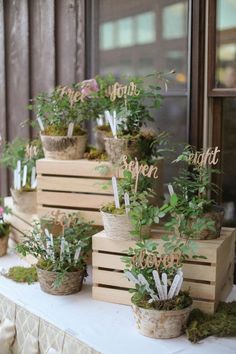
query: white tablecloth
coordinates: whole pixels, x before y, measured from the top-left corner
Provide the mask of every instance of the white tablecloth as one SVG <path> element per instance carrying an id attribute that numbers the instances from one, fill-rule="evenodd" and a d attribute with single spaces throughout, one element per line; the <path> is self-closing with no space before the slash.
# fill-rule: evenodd
<path id="1" fill-rule="evenodd" d="M 208 338 L 197 344 L 192 344 L 183 336 L 176 339 L 166 340 L 157 340 L 142 336 L 136 330 L 132 311 L 130 307 L 121 305 L 107 303 L 93 300 L 91 296 L 91 278 L 88 278 L 81 292 L 75 295 L 65 296 L 54 296 L 43 293 L 39 288 L 39 284 L 28 285 L 26 284 L 18 284 L 0 275 L 0 293 L 26 309 L 36 315 L 51 323 L 62 330 L 68 332 L 99 352 L 106 354 L 223 354 L 236 354 L 236 338 Z M 13 265 L 26 264 L 15 255 L 9 255 L 0 259 L 0 270 L 3 268 L 7 269 Z M 236 287 L 234 287 L 229 299 L 236 299 Z"/>

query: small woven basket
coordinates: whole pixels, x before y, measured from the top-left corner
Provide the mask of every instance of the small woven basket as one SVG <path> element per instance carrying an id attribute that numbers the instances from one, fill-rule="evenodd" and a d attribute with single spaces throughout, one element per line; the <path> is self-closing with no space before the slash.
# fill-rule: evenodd
<path id="1" fill-rule="evenodd" d="M 41 139 L 43 147 L 45 158 L 64 160 L 74 160 L 83 158 L 86 148 L 88 136 L 89 135 L 85 134 L 84 135 L 68 137 L 69 136 L 53 136 L 41 135 Z"/>
<path id="2" fill-rule="evenodd" d="M 74 272 L 66 272 L 64 276 L 63 280 L 60 286 L 55 288 L 54 283 L 57 279 L 58 273 L 41 269 L 37 267 L 37 269 L 38 279 L 40 284 L 41 290 L 49 294 L 54 295 L 66 295 L 73 294 L 79 292 L 82 288 L 83 281 L 85 274 L 85 273 L 84 269 Z"/>
<path id="3" fill-rule="evenodd" d="M 120 215 L 116 215 L 109 213 L 108 213 L 101 211 L 103 222 L 105 232 L 107 237 L 118 240 L 137 240 L 137 238 L 136 237 L 131 235 L 130 233 L 133 229 L 133 227 L 129 218 L 126 214 Z M 142 229 L 142 234 L 146 236 L 150 236 L 150 227 L 145 225 Z"/>
<path id="4" fill-rule="evenodd" d="M 8 241 L 9 237 L 7 234 L 6 236 L 0 237 L 0 257 L 5 256 L 7 253 L 8 245 Z"/>
<path id="5" fill-rule="evenodd" d="M 136 321 L 136 325 L 138 330 L 142 335 L 154 338 L 166 339 L 171 338 L 179 337 L 183 333 L 189 314 L 191 310 L 191 306 L 188 307 L 181 310 L 159 311 L 154 309 L 146 309 L 133 305 L 133 310 Z"/>

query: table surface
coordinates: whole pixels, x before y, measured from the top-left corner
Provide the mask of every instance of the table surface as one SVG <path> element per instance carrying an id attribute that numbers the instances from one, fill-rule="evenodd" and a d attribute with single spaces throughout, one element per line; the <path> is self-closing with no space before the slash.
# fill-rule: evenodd
<path id="1" fill-rule="evenodd" d="M 220 338 L 210 337 L 197 344 L 191 344 L 184 335 L 176 339 L 162 340 L 158 340 L 142 336 L 137 332 L 131 308 L 129 306 L 113 304 L 99 301 L 92 299 L 91 290 L 91 277 L 89 276 L 86 281 L 81 292 L 75 295 L 63 296 L 57 296 L 49 295 L 41 291 L 38 283 L 30 285 L 26 284 L 18 284 L 0 275 L 0 293 L 27 309 L 31 312 L 55 325 L 59 328 L 71 334 L 103 354 L 202 354 L 236 354 L 236 338 Z M 29 265 L 14 254 L 8 254 L 7 256 L 0 258 L 0 271 L 7 269 L 14 265 Z M 236 298 L 236 286 L 235 286 L 228 299 L 230 301 Z"/>

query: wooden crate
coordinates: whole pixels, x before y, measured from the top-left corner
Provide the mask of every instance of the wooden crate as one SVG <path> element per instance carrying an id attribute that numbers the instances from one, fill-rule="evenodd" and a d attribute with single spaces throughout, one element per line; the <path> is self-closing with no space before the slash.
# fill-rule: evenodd
<path id="1" fill-rule="evenodd" d="M 37 197 L 38 211 L 46 213 L 54 209 L 59 209 L 67 212 L 78 211 L 87 220 L 93 220 L 95 225 L 102 225 L 102 221 L 99 209 L 103 205 L 114 200 L 110 181 L 112 176 L 122 177 L 122 171 L 114 167 L 111 163 L 103 161 L 92 161 L 84 159 L 78 160 L 62 160 L 42 159 L 37 161 L 37 170 L 38 186 Z M 159 163 L 161 168 L 159 168 L 160 176 L 158 180 L 158 185 L 157 192 L 161 197 L 163 194 L 163 162 Z M 104 190 L 104 184 L 108 187 Z"/>
<path id="2" fill-rule="evenodd" d="M 198 261 L 191 259 L 183 265 L 184 279 L 184 289 L 190 289 L 190 293 L 194 301 L 192 305 L 210 313 L 214 312 L 220 300 L 225 300 L 232 288 L 233 281 L 235 243 L 235 229 L 229 228 L 223 228 L 222 233 L 220 238 L 215 240 L 201 241 L 196 241 L 198 245 L 197 254 L 207 257 L 207 259 L 202 259 Z M 130 294 L 127 289 L 131 287 L 131 283 L 125 278 L 123 273 L 124 265 L 121 260 L 121 256 L 125 254 L 125 250 L 135 245 L 135 241 L 120 241 L 109 239 L 103 231 L 93 236 L 93 253 L 92 257 L 93 271 L 93 299 L 122 304 L 130 304 Z M 153 236 L 160 246 L 160 254 L 162 251 L 163 241 L 159 239 L 163 232 L 160 228 Z"/>
<path id="3" fill-rule="evenodd" d="M 32 230 L 32 226 L 33 220 L 37 219 L 39 217 L 35 214 L 28 214 L 19 212 L 14 209 L 13 202 L 11 197 L 7 197 L 6 199 L 5 197 L 5 205 L 11 208 L 12 212 L 13 213 L 6 216 L 6 220 L 11 224 L 11 230 L 10 237 L 14 242 L 18 243 L 22 241 L 25 233 L 26 233 L 31 230 Z"/>

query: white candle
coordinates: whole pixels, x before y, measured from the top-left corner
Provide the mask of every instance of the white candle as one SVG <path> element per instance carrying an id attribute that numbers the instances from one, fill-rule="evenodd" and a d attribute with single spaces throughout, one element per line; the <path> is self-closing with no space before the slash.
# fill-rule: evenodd
<path id="1" fill-rule="evenodd" d="M 159 299 L 158 297 L 150 287 L 147 281 L 143 275 L 141 274 L 139 274 L 138 277 L 138 279 L 142 285 L 144 285 L 146 290 L 154 301 L 160 300 Z"/>
<path id="2" fill-rule="evenodd" d="M 69 123 L 68 127 L 67 136 L 71 138 L 73 136 L 74 124 L 75 123 L 70 122 L 72 123 Z"/>
<path id="3" fill-rule="evenodd" d="M 26 185 L 27 179 L 27 165 L 24 165 L 23 173 L 23 177 L 22 186 L 24 187 Z"/>
<path id="4" fill-rule="evenodd" d="M 135 277 L 130 271 L 125 271 L 125 273 L 124 271 L 125 275 L 129 280 L 135 284 L 140 284 L 140 281 L 136 278 Z"/>
<path id="5" fill-rule="evenodd" d="M 113 114 L 113 126 L 114 132 L 114 136 L 117 140 L 117 120 L 116 111 L 114 111 Z"/>
<path id="6" fill-rule="evenodd" d="M 116 138 L 115 130 L 113 122 L 113 118 L 110 113 L 110 112 L 106 110 L 104 113 L 105 115 L 105 117 L 108 121 L 114 138 L 115 136 Z"/>
<path id="7" fill-rule="evenodd" d="M 65 245 L 65 239 L 63 236 L 61 239 L 60 254 L 60 261 L 62 261 L 64 257 Z"/>
<path id="8" fill-rule="evenodd" d="M 74 263 L 76 264 L 80 256 L 81 251 L 81 247 L 79 246 L 76 250 L 74 257 Z"/>
<path id="9" fill-rule="evenodd" d="M 112 182 L 114 197 L 115 202 L 115 206 L 118 210 L 120 207 L 119 197 L 118 195 L 117 180 L 115 176 L 112 177 Z"/>
<path id="10" fill-rule="evenodd" d="M 16 168 L 14 171 L 14 177 L 13 182 L 15 191 L 17 188 L 17 180 L 18 172 Z"/>

